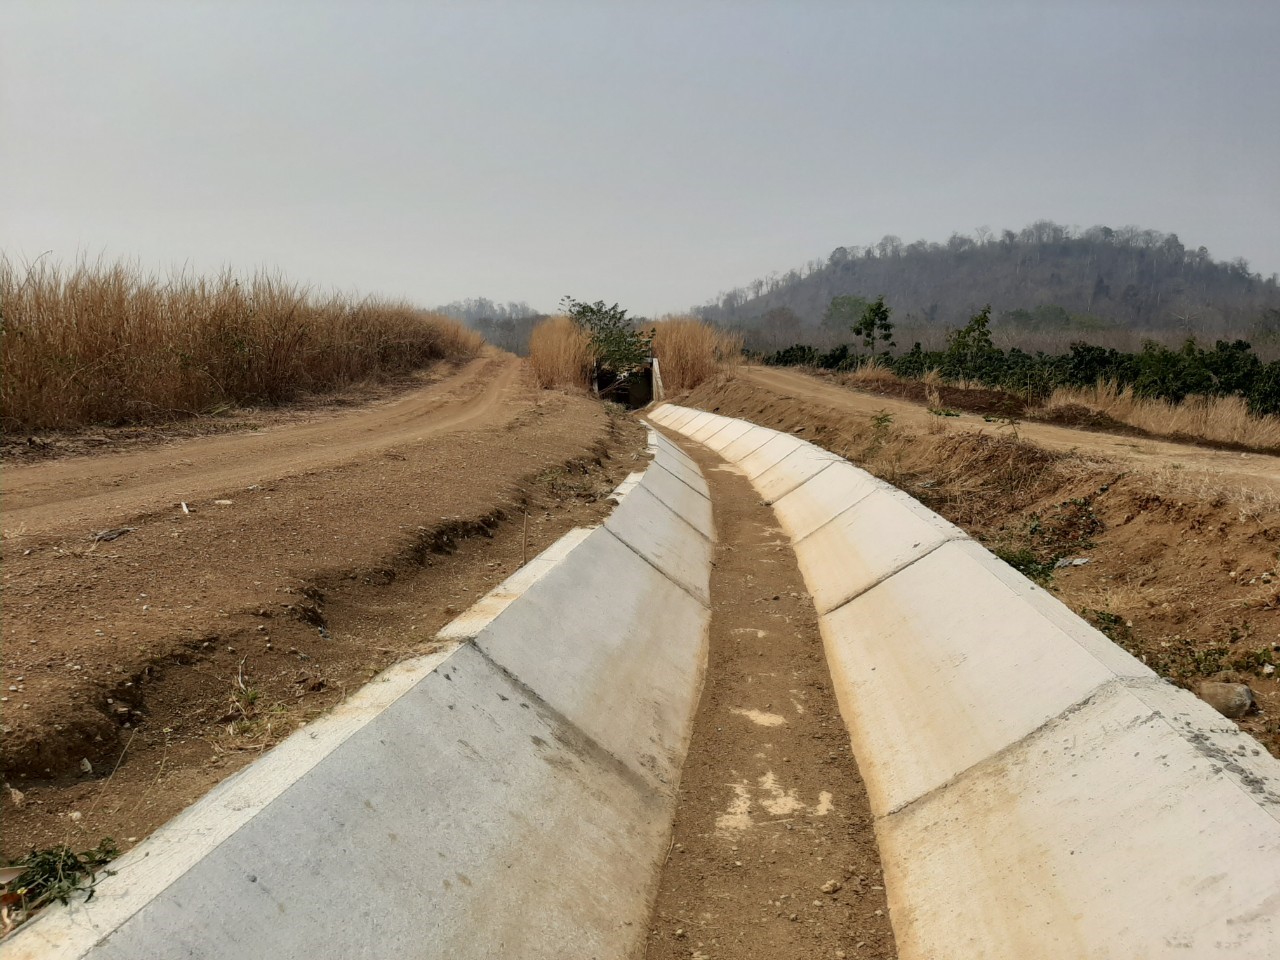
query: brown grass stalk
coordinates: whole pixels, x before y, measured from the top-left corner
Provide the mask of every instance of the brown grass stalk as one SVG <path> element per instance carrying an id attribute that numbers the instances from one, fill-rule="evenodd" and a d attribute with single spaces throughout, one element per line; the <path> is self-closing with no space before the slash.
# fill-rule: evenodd
<path id="1" fill-rule="evenodd" d="M 530 362 L 539 386 L 543 388 L 566 387 L 589 388 L 591 367 L 594 359 L 590 336 L 568 316 L 552 316 L 533 329 L 530 339 Z"/>
<path id="2" fill-rule="evenodd" d="M 155 422 L 247 404 L 280 404 L 308 394 L 329 392 L 357 382 L 399 377 L 434 362 L 475 356 L 484 338 L 453 320 L 398 301 L 319 294 L 272 275 L 258 274 L 243 280 L 226 271 L 210 279 L 183 275 L 160 279 L 126 263 L 80 263 L 69 269 L 43 262 L 22 269 L 0 254 L 0 366 L 0 423 L 5 432 L 74 428 L 87 425 Z"/>
<path id="3" fill-rule="evenodd" d="M 664 385 L 668 391 L 676 393 L 691 389 L 708 380 L 727 367 L 735 365 L 741 360 L 742 338 L 690 317 L 676 317 L 663 320 L 654 327 L 653 351 L 658 360 Z"/>

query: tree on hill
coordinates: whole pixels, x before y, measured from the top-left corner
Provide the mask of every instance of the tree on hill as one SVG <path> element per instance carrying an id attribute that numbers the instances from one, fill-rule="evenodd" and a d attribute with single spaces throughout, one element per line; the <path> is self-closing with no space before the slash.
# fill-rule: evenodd
<path id="1" fill-rule="evenodd" d="M 885 305 L 885 299 L 882 294 L 872 303 L 866 305 L 861 316 L 852 326 L 853 335 L 861 338 L 865 349 L 872 352 L 875 348 L 878 341 L 886 347 L 896 346 L 893 340 L 893 324 L 890 319 L 891 310 Z"/>

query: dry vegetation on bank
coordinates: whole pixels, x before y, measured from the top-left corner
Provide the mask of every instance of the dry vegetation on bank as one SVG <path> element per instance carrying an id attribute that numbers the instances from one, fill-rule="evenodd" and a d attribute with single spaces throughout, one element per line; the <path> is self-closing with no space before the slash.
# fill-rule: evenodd
<path id="1" fill-rule="evenodd" d="M 591 370 L 595 357 L 589 334 L 569 317 L 561 315 L 548 318 L 536 326 L 531 333 L 529 348 L 530 363 L 539 386 L 545 389 L 574 387 L 585 389 L 589 387 Z"/>
<path id="2" fill-rule="evenodd" d="M 1029 415 L 1050 420 L 1069 418 L 1071 411 L 1081 408 L 1156 436 L 1185 437 L 1216 443 L 1262 450 L 1280 450 L 1280 416 L 1252 416 L 1244 399 L 1238 396 L 1189 396 L 1180 404 L 1136 396 L 1131 388 L 1118 388 L 1115 384 L 1103 382 L 1088 389 L 1058 387 L 1042 406 L 1031 411 Z"/>
<path id="3" fill-rule="evenodd" d="M 266 274 L 242 280 L 227 272 L 208 278 L 179 275 L 165 279 L 145 274 L 130 264 L 79 264 L 68 269 L 42 262 L 24 269 L 0 255 L 0 301 L 3 305 L 3 333 L 0 337 L 0 421 L 5 432 L 74 428 L 91 424 L 145 423 L 190 416 L 244 404 L 276 404 L 360 382 L 396 378 L 437 361 L 470 358 L 480 351 L 484 338 L 452 319 L 417 309 L 408 303 L 336 294 L 322 295 Z"/>
<path id="4" fill-rule="evenodd" d="M 808 368 L 809 373 L 855 389 L 927 403 L 932 407 L 959 409 L 1002 416 L 1124 432 L 1124 428 L 1144 435 L 1273 453 L 1280 452 L 1280 417 L 1252 415 L 1242 397 L 1189 395 L 1181 404 L 1136 395 L 1132 389 L 1104 382 L 1087 389 L 1059 387 L 1042 403 L 1030 403 L 1017 395 L 978 384 L 947 382 L 937 370 L 929 370 L 920 379 L 902 377 L 874 359 L 850 371 L 835 373 Z"/>
<path id="5" fill-rule="evenodd" d="M 691 317 L 679 317 L 664 320 L 654 327 L 653 351 L 658 360 L 664 384 L 667 390 L 677 392 L 694 388 L 725 368 L 736 365 L 740 360 L 742 348 L 742 338 Z"/>
<path id="6" fill-rule="evenodd" d="M 677 317 L 658 322 L 647 332 L 652 334 L 652 352 L 658 360 L 664 384 L 668 391 L 678 392 L 694 388 L 719 372 L 738 363 L 741 355 L 742 343 L 739 337 L 690 317 Z M 567 316 L 554 316 L 535 326 L 530 339 L 530 362 L 539 385 L 544 388 L 590 387 L 593 363 L 598 359 L 590 332 Z"/>

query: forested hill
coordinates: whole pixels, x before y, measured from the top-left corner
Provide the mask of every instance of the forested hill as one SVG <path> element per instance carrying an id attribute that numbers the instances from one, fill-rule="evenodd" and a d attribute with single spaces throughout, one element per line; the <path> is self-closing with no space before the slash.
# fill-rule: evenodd
<path id="1" fill-rule="evenodd" d="M 1019 232 L 979 230 L 975 236 L 955 234 L 945 243 L 917 242 L 906 244 L 891 235 L 870 247 L 839 247 L 824 261 L 811 261 L 802 268 L 760 279 L 695 310 L 703 318 L 778 341 L 815 334 L 833 297 L 851 295 L 872 299 L 883 294 L 900 330 L 917 332 L 958 327 L 985 304 L 991 304 L 996 325 L 1044 333 L 1085 335 L 1110 330 L 1193 334 L 1203 339 L 1280 335 L 1280 286 L 1274 273 L 1265 278 L 1251 270 L 1246 260 L 1215 261 L 1204 247 L 1186 248 L 1176 235 L 1130 227 L 1116 229 L 1100 226 L 1081 231 L 1042 220 Z"/>

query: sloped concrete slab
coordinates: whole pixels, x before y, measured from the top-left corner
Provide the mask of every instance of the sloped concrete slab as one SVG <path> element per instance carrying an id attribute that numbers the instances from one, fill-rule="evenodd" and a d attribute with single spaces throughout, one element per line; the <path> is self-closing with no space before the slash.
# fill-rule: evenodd
<path id="1" fill-rule="evenodd" d="M 708 424 L 716 424 L 723 419 L 714 414 L 696 409 L 689 418 L 678 421 L 673 421 L 672 428 L 685 435 L 692 438 L 698 430 L 705 428 Z"/>
<path id="2" fill-rule="evenodd" d="M 795 545 L 800 568 L 812 594 L 819 614 L 825 614 L 948 541 L 965 537 L 962 532 L 908 498 L 877 489 Z"/>
<path id="3" fill-rule="evenodd" d="M 604 526 L 640 556 L 704 605 L 709 603 L 709 569 L 711 550 L 710 541 L 694 527 L 641 485 L 610 515 Z"/>
<path id="4" fill-rule="evenodd" d="M 640 557 L 606 528 L 597 528 L 564 565 L 560 565 L 521 598 L 517 615 L 497 619 L 475 642 L 496 663 L 536 691 L 551 707 L 656 788 L 675 783 L 685 753 L 705 661 L 707 606 Z M 706 542 L 685 525 L 687 540 Z M 645 492 L 639 487 L 627 501 L 633 502 Z"/>
<path id="5" fill-rule="evenodd" d="M 1117 677 L 1136 680 L 1154 679 L 1156 675 L 1150 668 L 1079 617 L 1054 596 L 1034 583 L 974 541 L 968 540 L 946 545 L 937 552 L 948 557 L 964 556 L 987 571 L 1021 602 L 1032 607 L 1056 629 L 1095 658 Z M 999 599 L 1004 607 L 1003 594 L 992 587 L 987 595 Z"/>
<path id="6" fill-rule="evenodd" d="M 730 444 L 735 440 L 752 429 L 752 425 L 745 421 L 730 419 L 723 429 L 719 430 L 705 441 L 707 446 L 718 453 L 722 452 Z"/>
<path id="7" fill-rule="evenodd" d="M 751 479 L 753 485 L 764 501 L 771 503 L 791 492 L 830 465 L 842 461 L 834 455 L 811 444 L 804 443 L 767 470 Z"/>
<path id="8" fill-rule="evenodd" d="M 682 429 L 691 438 L 698 442 L 704 443 L 720 431 L 731 425 L 734 421 L 730 418 L 714 414 L 708 414 L 703 419 L 691 421 L 691 426 Z"/>
<path id="9" fill-rule="evenodd" d="M 748 456 L 758 450 L 767 442 L 780 434 L 776 431 L 751 424 L 749 429 L 738 437 L 721 451 L 721 455 L 729 462 L 733 464 L 742 464 Z"/>
<path id="10" fill-rule="evenodd" d="M 461 641 L 473 638 L 565 557 L 591 533 L 590 529 L 575 527 L 510 576 L 470 608 L 443 628 L 437 636 L 442 640 Z M 618 496 L 626 496 L 621 487 L 638 483 L 640 475 L 634 473 L 614 494 Z"/>
<path id="11" fill-rule="evenodd" d="M 664 447 L 658 447 L 654 461 L 660 468 L 673 475 L 686 486 L 700 495 L 705 499 L 709 499 L 709 492 L 705 480 L 697 467 L 686 464 L 684 460 L 672 455 Z"/>
<path id="12" fill-rule="evenodd" d="M 837 461 L 815 473 L 813 477 L 773 502 L 775 514 L 793 541 L 799 541 L 874 491 L 891 489 L 868 473 L 844 461 Z"/>
<path id="13" fill-rule="evenodd" d="M 758 477 L 795 451 L 807 446 L 806 442 L 788 434 L 772 431 L 773 435 L 767 442 L 744 456 L 738 465 L 753 483 Z"/>
<path id="14" fill-rule="evenodd" d="M 649 446 L 660 454 L 665 454 L 673 458 L 689 471 L 698 472 L 698 468 L 695 462 L 678 445 L 662 434 L 650 428 L 649 433 Z"/>
<path id="15" fill-rule="evenodd" d="M 709 496 L 691 484 L 679 478 L 660 461 L 656 461 L 647 471 L 641 484 L 645 490 L 654 496 L 697 530 L 703 536 L 709 539 L 714 538 L 714 528 L 712 516 L 712 507 Z M 699 474 L 694 480 L 705 491 L 705 483 Z"/>
<path id="16" fill-rule="evenodd" d="M 433 956 L 488 958 L 504 954 L 516 943 L 522 956 L 631 955 L 646 921 L 646 874 L 634 866 L 659 858 L 672 802 L 582 738 L 470 648 L 464 647 L 336 749 L 196 863 L 178 875 L 111 934 L 93 956 L 121 960 L 165 956 L 298 958 L 423 955 L 424 941 Z M 488 909 L 511 900 L 517 890 L 522 906 L 514 911 Z M 76 911 L 86 921 L 97 911 L 93 900 Z M 171 827 L 180 832 L 196 826 L 180 817 Z M 130 868 L 136 877 L 157 865 L 137 863 Z M 638 932 L 618 934 L 622 921 L 630 919 Z"/>
<path id="17" fill-rule="evenodd" d="M 1091 649 L 1047 620 L 1036 606 L 1006 584 L 971 551 L 977 544 L 948 543 L 822 619 L 821 627 L 837 692 L 876 815 L 884 815 L 937 788 L 975 764 L 1018 741 L 1115 678 L 1114 672 Z"/>
<path id="18" fill-rule="evenodd" d="M 1072 960 L 1127 957 L 1266 958 L 1280 955 L 1280 830 L 1255 793 L 1119 681 L 1103 688 L 1094 699 L 939 790 L 877 824 L 899 953 L 902 957 Z"/>

